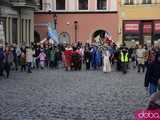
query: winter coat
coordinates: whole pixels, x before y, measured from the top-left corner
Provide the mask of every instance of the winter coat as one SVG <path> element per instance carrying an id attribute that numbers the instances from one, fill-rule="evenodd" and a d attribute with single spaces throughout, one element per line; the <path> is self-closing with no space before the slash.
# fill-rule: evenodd
<path id="1" fill-rule="evenodd" d="M 4 53 L 3 48 L 0 48 L 0 61 L 1 63 L 4 59 Z"/>
<path id="2" fill-rule="evenodd" d="M 158 84 L 158 80 L 160 79 L 160 53 L 157 53 L 155 59 L 155 61 L 149 65 L 148 64 L 148 68 L 145 76 L 145 85 L 143 86 L 148 87 L 150 82 L 151 83 L 152 83 L 156 85 Z"/>
<path id="3" fill-rule="evenodd" d="M 33 60 L 33 54 L 34 54 L 32 50 L 31 49 L 27 49 L 26 54 L 26 62 L 32 62 Z"/>
<path id="4" fill-rule="evenodd" d="M 5 63 L 10 64 L 13 62 L 14 58 L 13 53 L 11 52 L 5 52 L 4 55 L 4 63 L 7 64 Z"/>

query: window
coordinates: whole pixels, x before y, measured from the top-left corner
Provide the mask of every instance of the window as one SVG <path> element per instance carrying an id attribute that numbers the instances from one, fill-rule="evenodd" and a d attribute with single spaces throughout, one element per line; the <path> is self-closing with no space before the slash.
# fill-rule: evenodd
<path id="1" fill-rule="evenodd" d="M 17 44 L 17 19 L 15 18 L 13 19 L 12 20 L 12 42 Z"/>
<path id="2" fill-rule="evenodd" d="M 143 0 L 142 3 L 143 4 L 151 4 L 151 0 Z"/>
<path id="3" fill-rule="evenodd" d="M 88 0 L 79 0 L 79 10 L 88 10 Z"/>
<path id="4" fill-rule="evenodd" d="M 65 10 L 65 0 L 56 0 L 56 10 Z"/>
<path id="5" fill-rule="evenodd" d="M 39 9 L 42 10 L 43 10 L 43 1 L 41 0 L 39 2 Z"/>
<path id="6" fill-rule="evenodd" d="M 134 0 L 125 0 L 124 3 L 126 5 L 133 5 L 134 4 Z"/>
<path id="7" fill-rule="evenodd" d="M 97 0 L 97 10 L 106 10 L 106 7 L 107 3 L 106 5 L 107 1 L 105 0 Z"/>

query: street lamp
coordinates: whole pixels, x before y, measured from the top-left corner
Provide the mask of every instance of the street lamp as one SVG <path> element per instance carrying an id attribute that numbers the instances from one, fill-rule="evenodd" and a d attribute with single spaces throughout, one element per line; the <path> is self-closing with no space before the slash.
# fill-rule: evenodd
<path id="1" fill-rule="evenodd" d="M 57 28 L 57 17 L 56 12 L 53 16 L 55 27 L 56 30 Z"/>
<path id="2" fill-rule="evenodd" d="M 57 27 L 57 16 L 55 12 L 53 15 L 53 17 L 55 28 L 56 30 Z M 49 15 L 52 15 L 52 11 L 50 9 L 49 11 Z"/>
<path id="3" fill-rule="evenodd" d="M 74 21 L 75 31 L 75 44 L 77 41 L 77 33 L 78 25 L 78 21 Z"/>

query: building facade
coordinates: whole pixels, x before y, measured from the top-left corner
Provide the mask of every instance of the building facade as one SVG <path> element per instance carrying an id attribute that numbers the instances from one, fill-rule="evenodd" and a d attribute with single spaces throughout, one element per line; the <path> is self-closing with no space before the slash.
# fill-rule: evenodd
<path id="1" fill-rule="evenodd" d="M 3 43 L 1 42 L 2 44 L 6 43 L 11 44 L 15 43 L 19 45 L 19 46 L 23 44 L 24 44 L 29 46 L 34 39 L 34 11 L 36 7 L 36 1 L 32 0 L 1 0 L 0 7 L 0 24 L 3 29 L 3 35 L 2 33 L 2 29 L 1 30 L 1 38 L 4 38 Z M 2 42 L 2 39 L 1 40 Z"/>
<path id="2" fill-rule="evenodd" d="M 47 35 L 48 28 L 47 27 L 48 22 L 49 22 L 54 19 L 57 30 L 59 33 L 59 40 L 62 42 L 68 42 L 73 43 L 79 41 L 84 42 L 82 43 L 88 42 L 92 42 L 97 35 L 95 34 L 109 32 L 112 37 L 113 41 L 117 41 L 118 37 L 118 15 L 117 0 L 42 0 L 39 2 L 43 5 L 40 6 L 41 10 L 35 13 L 35 26 L 36 34 L 39 34 L 41 40 L 44 39 Z"/>
<path id="3" fill-rule="evenodd" d="M 119 36 L 119 40 L 122 41 L 123 41 L 127 44 L 131 45 L 138 44 L 146 44 L 150 45 L 152 44 L 159 45 L 160 43 L 160 13 L 159 15 L 160 7 L 160 0 L 121 0 L 120 7 L 119 27 L 121 32 L 120 32 Z"/>

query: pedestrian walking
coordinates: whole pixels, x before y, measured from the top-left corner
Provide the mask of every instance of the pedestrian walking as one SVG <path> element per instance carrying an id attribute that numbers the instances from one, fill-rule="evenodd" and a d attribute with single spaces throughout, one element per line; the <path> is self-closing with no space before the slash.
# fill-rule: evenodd
<path id="1" fill-rule="evenodd" d="M 111 55 L 108 49 L 108 48 L 104 51 L 103 56 L 103 71 L 104 73 L 109 72 L 111 72 L 111 68 L 110 57 Z"/>
<path id="2" fill-rule="evenodd" d="M 147 91 L 148 90 L 149 90 L 149 94 L 151 95 L 156 92 L 157 92 L 158 82 L 160 78 L 160 53 L 159 52 L 156 54 L 155 61 L 148 66 L 147 71 L 145 77 L 145 85 L 144 85 Z"/>
<path id="3" fill-rule="evenodd" d="M 21 69 L 22 72 L 26 70 L 26 56 L 24 52 L 22 52 L 20 57 L 20 61 Z"/>
<path id="4" fill-rule="evenodd" d="M 4 46 L 0 45 L 0 76 L 3 76 L 4 64 L 4 54 L 3 47 Z"/>
<path id="5" fill-rule="evenodd" d="M 13 52 L 12 52 L 10 47 L 6 47 L 4 54 L 4 69 L 6 73 L 6 77 L 9 78 L 11 67 L 11 66 L 13 63 L 14 59 Z"/>
<path id="6" fill-rule="evenodd" d="M 46 56 L 47 57 L 44 51 L 45 50 L 41 50 L 41 51 L 38 57 L 40 61 L 40 65 L 41 69 L 44 69 L 46 60 Z"/>
<path id="7" fill-rule="evenodd" d="M 84 53 L 84 61 L 86 66 L 86 70 L 90 70 L 91 59 L 91 55 L 90 51 L 88 47 L 86 47 Z"/>
<path id="8" fill-rule="evenodd" d="M 127 48 L 124 47 L 121 51 L 120 55 L 121 53 L 121 63 L 122 71 L 125 75 L 127 72 L 127 67 L 129 60 L 129 54 Z"/>
<path id="9" fill-rule="evenodd" d="M 143 45 L 139 45 L 139 47 L 136 51 L 136 55 L 138 66 L 138 72 L 137 70 L 138 73 L 141 72 L 141 68 L 144 73 L 145 71 L 145 54 L 146 50 L 141 46 Z"/>
<path id="10" fill-rule="evenodd" d="M 29 47 L 27 47 L 26 54 L 26 60 L 28 69 L 28 73 L 32 73 L 31 68 L 32 63 L 33 59 L 33 52 L 31 48 Z"/>

